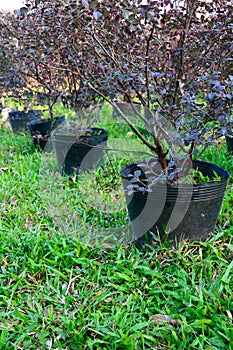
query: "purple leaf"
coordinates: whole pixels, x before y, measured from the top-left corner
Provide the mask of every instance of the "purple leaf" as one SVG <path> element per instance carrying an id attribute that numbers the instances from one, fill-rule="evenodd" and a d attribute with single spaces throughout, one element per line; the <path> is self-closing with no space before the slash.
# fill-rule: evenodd
<path id="1" fill-rule="evenodd" d="M 82 0 L 82 3 L 84 7 L 89 8 L 89 5 L 88 0 Z"/>
<path id="2" fill-rule="evenodd" d="M 142 173 L 141 170 L 138 170 L 134 171 L 134 176 L 138 178 Z"/>
<path id="3" fill-rule="evenodd" d="M 93 14 L 94 18 L 97 20 L 103 15 L 98 11 L 94 11 Z"/>

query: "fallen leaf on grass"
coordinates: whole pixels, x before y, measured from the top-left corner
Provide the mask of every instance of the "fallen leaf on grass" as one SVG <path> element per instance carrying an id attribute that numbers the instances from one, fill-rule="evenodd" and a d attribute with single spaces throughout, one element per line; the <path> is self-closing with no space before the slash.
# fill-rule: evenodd
<path id="1" fill-rule="evenodd" d="M 226 310 L 227 315 L 231 323 L 232 323 L 232 312 L 231 314 L 230 310 Z"/>
<path id="2" fill-rule="evenodd" d="M 7 168 L 0 168 L 0 174 L 9 169 Z"/>
<path id="3" fill-rule="evenodd" d="M 15 323 L 11 323 L 1 322 L 0 325 L 0 331 L 6 330 L 9 331 L 15 331 Z"/>
<path id="4" fill-rule="evenodd" d="M 4 258 L 2 266 L 5 268 L 9 265 L 8 264 L 6 260 Z"/>
<path id="5" fill-rule="evenodd" d="M 180 320 L 178 319 L 173 319 L 171 316 L 162 314 L 157 314 L 150 316 L 149 321 L 153 322 L 155 325 L 164 324 L 162 323 L 167 323 L 172 325 L 176 325 L 180 324 Z"/>

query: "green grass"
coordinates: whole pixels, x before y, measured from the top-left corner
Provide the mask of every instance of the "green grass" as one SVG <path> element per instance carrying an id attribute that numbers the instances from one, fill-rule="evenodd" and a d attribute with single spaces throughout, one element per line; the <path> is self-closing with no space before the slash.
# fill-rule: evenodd
<path id="1" fill-rule="evenodd" d="M 110 179 L 114 180 L 116 195 L 122 188 L 116 175 L 123 164 L 134 159 L 136 154 L 124 153 L 123 161 L 121 151 L 109 152 L 108 161 L 113 162 L 114 167 L 109 166 L 105 172 L 98 175 L 103 187 L 99 188 L 102 210 L 98 210 L 99 196 L 93 204 L 93 195 L 87 196 L 93 190 L 92 182 L 73 182 L 66 178 L 57 176 L 54 167 L 54 157 L 35 150 L 27 135 L 12 135 L 8 130 L 0 129 L 0 204 L 1 208 L 0 215 L 0 349 L 102 349 L 117 350 L 144 349 L 191 349 L 220 350 L 233 349 L 233 334 L 232 330 L 233 300 L 232 260 L 233 252 L 233 220 L 232 159 L 227 155 L 223 143 L 217 150 L 209 148 L 202 158 L 227 168 L 231 175 L 215 234 L 207 242 L 183 244 L 177 250 L 164 244 L 143 254 L 133 246 L 123 246 L 119 243 L 112 246 L 94 238 L 114 233 L 120 236 L 128 230 L 128 220 L 123 195 L 118 201 L 121 205 L 119 210 L 112 197 Z M 112 125 L 110 143 L 115 147 L 116 139 L 131 139 L 125 126 L 121 132 Z M 159 314 L 171 316 L 171 322 L 158 322 Z M 90 237 L 87 245 L 84 241 L 85 236 Z"/>

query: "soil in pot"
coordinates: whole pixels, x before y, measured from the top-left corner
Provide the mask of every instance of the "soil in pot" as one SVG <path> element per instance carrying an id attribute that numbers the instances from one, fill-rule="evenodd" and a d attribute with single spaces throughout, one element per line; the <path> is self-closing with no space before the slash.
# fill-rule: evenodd
<path id="1" fill-rule="evenodd" d="M 142 192 L 138 191 L 126 196 L 128 212 L 131 224 L 132 231 L 137 245 L 142 249 L 146 239 L 153 245 L 161 241 L 172 241 L 176 247 L 182 240 L 199 241 L 207 239 L 209 234 L 214 230 L 221 207 L 226 186 L 229 175 L 227 171 L 213 164 L 200 161 L 194 161 L 193 165 L 194 169 L 198 169 L 203 175 L 213 179 L 217 173 L 218 181 L 212 181 L 195 185 L 191 184 L 181 184 L 176 187 L 172 185 L 158 183 L 153 185 L 152 192 Z M 129 185 L 129 175 L 138 170 L 142 171 L 144 170 L 135 163 L 124 167 L 121 171 L 121 175 L 125 191 Z"/>
<path id="2" fill-rule="evenodd" d="M 78 174 L 80 170 L 90 170 L 97 166 L 100 166 L 104 161 L 104 150 L 108 137 L 108 131 L 101 128 L 92 128 L 87 131 L 85 135 L 81 136 L 77 139 L 76 135 L 65 135 L 53 134 L 52 141 L 56 156 L 58 167 L 59 172 L 63 175 L 71 175 Z"/>
<path id="3" fill-rule="evenodd" d="M 34 145 L 39 147 L 42 150 L 46 150 L 47 152 L 52 150 L 52 145 L 51 143 L 47 144 L 50 140 L 51 132 L 58 126 L 65 122 L 65 117 L 63 116 L 59 116 L 61 117 L 55 117 L 53 120 L 49 118 L 50 119 L 43 119 L 37 120 L 27 123 L 28 128 L 30 132 Z"/>
<path id="4" fill-rule="evenodd" d="M 39 110 L 17 111 L 19 110 L 9 110 L 7 118 L 5 122 L 9 125 L 13 133 L 26 132 L 28 131 L 27 124 L 28 123 L 33 121 L 38 120 L 41 118 L 42 112 Z"/>

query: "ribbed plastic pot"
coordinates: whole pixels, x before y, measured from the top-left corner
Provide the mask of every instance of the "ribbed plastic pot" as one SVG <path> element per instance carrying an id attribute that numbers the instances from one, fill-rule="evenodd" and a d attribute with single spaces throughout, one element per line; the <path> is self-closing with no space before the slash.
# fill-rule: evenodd
<path id="1" fill-rule="evenodd" d="M 228 150 L 228 151 L 232 156 L 233 154 L 233 135 L 232 137 L 228 136 L 226 136 L 226 142 Z"/>
<path id="2" fill-rule="evenodd" d="M 78 139 L 75 135 L 57 135 L 53 134 L 52 139 L 53 147 L 55 151 L 58 168 L 60 174 L 65 175 L 69 175 L 78 174 L 80 170 L 80 165 L 82 170 L 90 170 L 97 166 L 102 165 L 104 160 L 104 150 L 108 137 L 108 131 L 101 128 L 91 128 L 88 133 L 91 135 L 80 136 Z"/>
<path id="3" fill-rule="evenodd" d="M 10 111 L 8 115 L 8 121 L 10 125 L 11 129 L 13 133 L 26 132 L 28 131 L 27 124 L 28 123 L 33 121 L 38 120 L 41 118 L 42 112 L 38 110 L 31 110 L 27 111 Z"/>
<path id="4" fill-rule="evenodd" d="M 51 133 L 56 127 L 65 122 L 65 117 L 63 116 L 59 116 L 61 117 L 56 117 L 53 119 L 42 119 L 29 122 L 27 125 L 31 135 L 31 137 L 35 146 L 40 146 L 38 147 L 42 149 L 41 150 L 51 151 L 52 149 L 52 145 L 50 142 L 48 145 L 49 138 L 50 140 Z"/>
<path id="5" fill-rule="evenodd" d="M 195 185 L 189 184 L 182 184 L 176 187 L 169 185 L 156 184 L 153 188 L 152 193 L 143 192 L 135 192 L 130 195 L 126 195 L 127 207 L 133 233 L 135 238 L 136 244 L 140 246 L 147 239 L 152 245 L 152 236 L 155 235 L 160 241 L 171 240 L 176 247 L 182 240 L 197 241 L 201 241 L 207 239 L 209 234 L 214 231 L 218 216 L 220 212 L 224 194 L 229 174 L 226 170 L 216 165 L 210 163 L 199 161 L 193 161 L 193 169 L 198 168 L 203 175 L 213 178 L 215 171 L 221 179 L 221 181 L 208 182 Z M 137 162 L 124 167 L 121 171 L 121 175 L 124 189 L 126 190 L 129 183 L 129 179 L 128 174 L 131 174 L 138 169 L 144 170 L 138 167 Z"/>

